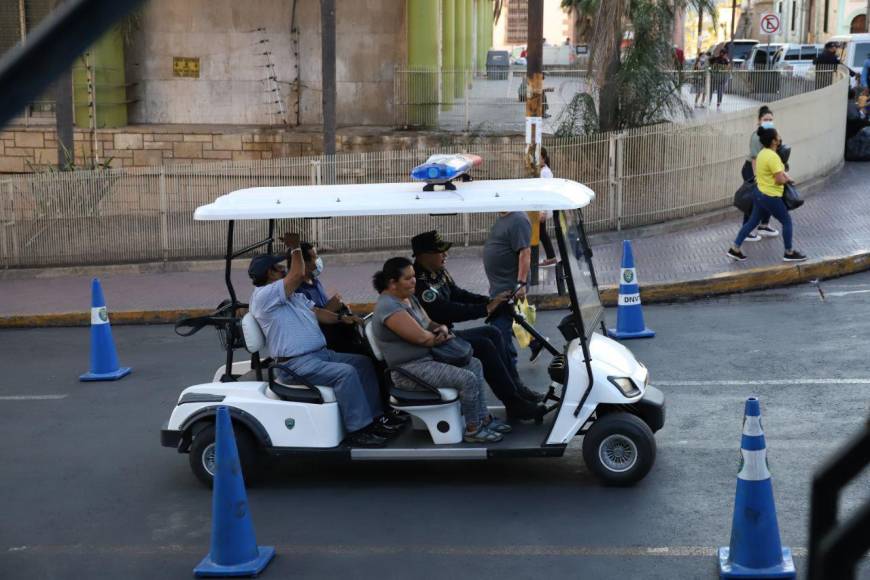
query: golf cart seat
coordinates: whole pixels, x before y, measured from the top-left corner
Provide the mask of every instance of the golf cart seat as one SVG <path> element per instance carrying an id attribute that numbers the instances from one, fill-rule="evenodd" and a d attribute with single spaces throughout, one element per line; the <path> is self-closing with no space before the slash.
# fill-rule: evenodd
<path id="1" fill-rule="evenodd" d="M 272 362 L 267 366 L 269 389 L 281 400 L 297 402 L 319 404 L 336 402 L 333 387 L 313 385 L 300 378 L 298 383 L 288 382 L 280 379 L 273 370 L 276 363 Z M 260 366 L 261 361 L 260 353 L 265 347 L 266 343 L 265 336 L 259 324 L 251 313 L 246 313 L 242 320 L 242 328 L 246 350 L 252 354 L 252 366 L 259 376 L 257 378 L 262 381 Z"/>
<path id="2" fill-rule="evenodd" d="M 454 444 L 462 441 L 464 426 L 462 419 L 458 390 L 453 388 L 436 388 L 406 370 L 386 368 L 386 374 L 390 389 L 390 406 L 412 415 L 414 428 L 420 430 L 428 430 L 435 444 Z M 384 356 L 374 335 L 372 322 L 368 322 L 365 327 L 365 334 L 373 354 L 378 361 L 385 361 Z M 398 388 L 393 383 L 391 376 L 393 372 L 402 374 L 426 390 L 418 391 Z"/>

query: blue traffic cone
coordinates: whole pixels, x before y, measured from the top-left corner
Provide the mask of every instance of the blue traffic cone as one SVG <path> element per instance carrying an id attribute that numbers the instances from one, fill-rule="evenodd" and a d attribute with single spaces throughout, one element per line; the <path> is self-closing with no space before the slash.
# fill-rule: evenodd
<path id="1" fill-rule="evenodd" d="M 645 326 L 643 315 L 638 283 L 631 244 L 630 240 L 624 240 L 622 262 L 620 273 L 620 280 L 617 313 L 617 328 L 608 330 L 609 335 L 618 339 L 646 338 L 655 336 L 655 332 Z"/>
<path id="2" fill-rule="evenodd" d="M 777 520 L 771 478 L 767 463 L 765 439 L 762 426 L 759 400 L 753 396 L 746 400 L 741 449 L 742 458 L 737 483 L 730 546 L 719 548 L 719 560 L 720 578 L 795 579 L 796 575 L 791 549 L 782 547 Z"/>
<path id="3" fill-rule="evenodd" d="M 249 511 L 245 488 L 231 421 L 227 407 L 222 406 L 217 409 L 215 449 L 215 472 L 213 490 L 213 521 L 210 553 L 194 569 L 195 576 L 228 577 L 257 575 L 264 569 L 275 555 L 275 547 L 257 546 L 253 525 Z"/>
<path id="4" fill-rule="evenodd" d="M 117 380 L 131 373 L 131 367 L 120 367 L 113 339 L 107 310 L 101 286 L 98 279 L 94 278 L 92 282 L 92 299 L 90 335 L 91 339 L 90 350 L 90 371 L 79 376 L 81 381 L 96 381 Z"/>

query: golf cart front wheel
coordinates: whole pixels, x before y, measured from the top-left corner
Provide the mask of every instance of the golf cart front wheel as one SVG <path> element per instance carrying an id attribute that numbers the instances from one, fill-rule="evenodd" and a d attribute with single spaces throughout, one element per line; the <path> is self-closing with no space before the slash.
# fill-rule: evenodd
<path id="1" fill-rule="evenodd" d="M 615 413 L 604 415 L 595 421 L 583 439 L 583 454 L 586 465 L 602 482 L 608 485 L 623 486 L 631 485 L 643 479 L 650 470 L 655 460 L 656 446 L 654 435 L 648 425 L 637 416 L 627 413 Z"/>
<path id="2" fill-rule="evenodd" d="M 211 423 L 197 431 L 194 437 L 189 450 L 189 464 L 194 474 L 205 486 L 212 487 L 215 470 L 215 424 Z M 262 469 L 260 449 L 248 430 L 234 425 L 234 432 L 239 459 L 244 479 L 247 485 L 255 482 L 259 479 Z"/>

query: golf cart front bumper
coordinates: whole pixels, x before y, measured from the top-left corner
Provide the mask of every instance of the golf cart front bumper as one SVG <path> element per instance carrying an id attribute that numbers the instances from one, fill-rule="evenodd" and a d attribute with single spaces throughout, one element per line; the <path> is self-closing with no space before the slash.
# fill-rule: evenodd
<path id="1" fill-rule="evenodd" d="M 665 405 L 665 398 L 662 391 L 653 386 L 647 386 L 644 395 L 639 402 L 635 403 L 637 411 L 637 415 L 646 423 L 654 433 L 661 429 L 665 422 L 665 416 L 666 412 Z"/>
<path id="2" fill-rule="evenodd" d="M 182 439 L 182 431 L 166 429 L 164 426 L 160 433 L 160 437 L 161 445 L 165 447 L 175 448 L 177 449 Z"/>

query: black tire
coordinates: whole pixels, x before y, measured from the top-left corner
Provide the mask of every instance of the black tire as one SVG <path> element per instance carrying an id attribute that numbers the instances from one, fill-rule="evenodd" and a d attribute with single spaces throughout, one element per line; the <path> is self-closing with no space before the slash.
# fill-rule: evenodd
<path id="1" fill-rule="evenodd" d="M 595 421 L 583 439 L 583 455 L 586 465 L 603 484 L 617 486 L 627 486 L 635 484 L 647 475 L 654 463 L 656 454 L 656 441 L 653 433 L 647 424 L 637 416 L 623 412 L 606 414 Z"/>
<path id="2" fill-rule="evenodd" d="M 247 429 L 235 423 L 233 427 L 241 466 L 246 485 L 255 484 L 262 476 L 264 456 L 261 448 Z M 206 465 L 207 461 L 206 454 L 213 453 L 216 433 L 214 422 L 209 424 L 194 432 L 193 439 L 189 449 L 189 462 L 191 469 L 198 480 L 209 488 L 213 486 L 213 475 Z"/>

